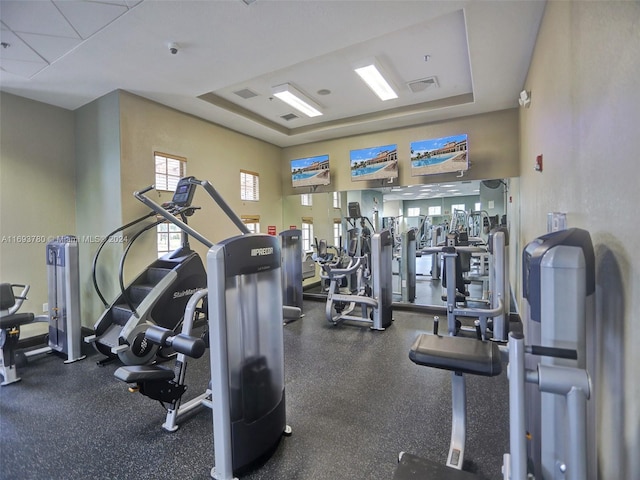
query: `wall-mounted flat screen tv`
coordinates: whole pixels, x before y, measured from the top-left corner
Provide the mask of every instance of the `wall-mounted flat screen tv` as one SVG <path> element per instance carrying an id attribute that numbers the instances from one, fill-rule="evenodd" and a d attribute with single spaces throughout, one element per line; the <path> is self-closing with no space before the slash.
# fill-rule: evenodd
<path id="1" fill-rule="evenodd" d="M 388 145 L 355 150 L 351 150 L 350 155 L 351 177 L 353 181 L 363 181 L 381 179 L 392 179 L 398 177 L 397 144 Z"/>
<path id="2" fill-rule="evenodd" d="M 291 167 L 292 183 L 293 187 L 300 187 L 320 185 L 326 185 L 330 184 L 329 155 L 321 155 L 312 157 L 297 159 L 291 161 Z"/>
<path id="3" fill-rule="evenodd" d="M 467 138 L 467 134 L 462 134 L 445 137 L 418 141 L 411 143 L 411 175 L 416 176 L 438 174 L 454 172 L 465 171 L 469 169 L 469 164 Z"/>

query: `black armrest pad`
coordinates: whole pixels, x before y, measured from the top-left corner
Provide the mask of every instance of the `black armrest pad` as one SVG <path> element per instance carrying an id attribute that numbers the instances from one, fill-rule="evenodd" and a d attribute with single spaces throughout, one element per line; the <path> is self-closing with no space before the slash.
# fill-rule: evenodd
<path id="1" fill-rule="evenodd" d="M 132 365 L 118 368 L 114 373 L 114 376 L 120 380 L 129 383 L 158 380 L 172 380 L 174 377 L 174 371 L 165 367 L 154 365 Z"/>
<path id="2" fill-rule="evenodd" d="M 427 334 L 421 334 L 415 341 L 411 348 L 409 356 L 414 363 L 421 365 L 464 373 L 486 376 L 495 376 L 500 374 L 502 370 L 502 364 L 498 345 L 492 342 L 485 342 L 471 338 L 448 336 L 439 336 Z"/>

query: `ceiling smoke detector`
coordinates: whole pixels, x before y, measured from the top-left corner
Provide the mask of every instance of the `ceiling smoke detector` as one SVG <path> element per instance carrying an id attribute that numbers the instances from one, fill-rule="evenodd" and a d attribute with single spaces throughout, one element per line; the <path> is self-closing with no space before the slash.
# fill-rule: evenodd
<path id="1" fill-rule="evenodd" d="M 418 93 L 424 91 L 429 88 L 439 87 L 438 81 L 436 76 L 426 78 L 417 80 L 407 83 L 410 90 L 414 93 Z"/>

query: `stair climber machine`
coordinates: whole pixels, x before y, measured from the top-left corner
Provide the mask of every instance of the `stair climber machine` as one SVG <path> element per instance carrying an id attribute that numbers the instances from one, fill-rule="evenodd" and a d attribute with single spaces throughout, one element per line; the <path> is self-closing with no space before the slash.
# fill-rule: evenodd
<path id="1" fill-rule="evenodd" d="M 176 331 L 180 328 L 187 302 L 194 293 L 206 287 L 206 273 L 200 256 L 190 248 L 188 236 L 184 229 L 182 235 L 182 246 L 152 262 L 135 280 L 125 287 L 124 280 L 124 264 L 131 247 L 140 236 L 170 218 L 181 218 L 184 225 L 197 208 L 191 205 L 196 186 L 187 177 L 180 180 L 171 201 L 157 208 L 163 212 L 158 220 L 155 210 L 111 232 L 97 249 L 93 263 L 93 282 L 99 296 L 105 306 L 105 310 L 94 326 L 94 335 L 85 337 L 85 341 L 92 344 L 98 351 L 107 357 L 98 364 L 103 364 L 117 358 L 125 365 L 142 365 L 152 362 L 162 351 L 160 345 L 147 341 L 145 333 L 149 327 L 155 325 Z M 116 234 L 141 223 L 152 217 L 157 218 L 152 222 L 146 224 L 130 237 L 129 242 L 121 257 L 119 268 L 120 295 L 109 305 L 97 286 L 96 271 L 98 256 L 108 241 Z M 147 188 L 144 192 L 152 190 L 154 186 Z"/>
<path id="2" fill-rule="evenodd" d="M 283 299 L 282 290 L 280 240 L 274 236 L 262 234 L 251 234 L 240 218 L 235 214 L 209 182 L 188 177 L 181 180 L 179 185 L 201 186 L 239 229 L 242 234 L 215 244 L 145 195 L 149 189 L 133 194 L 154 211 L 209 248 L 207 256 L 207 284 L 209 347 L 211 370 L 210 392 L 206 392 L 196 401 L 212 409 L 215 466 L 210 475 L 217 480 L 228 480 L 261 464 L 275 451 L 283 435 L 290 435 L 291 430 L 286 424 L 284 378 Z M 171 345 L 176 351 L 195 357 L 202 353 L 202 345 L 194 337 L 184 334 L 165 333 L 154 327 L 147 335 L 155 342 Z M 163 371 L 163 366 L 153 365 L 144 369 L 131 366 L 122 367 L 117 375 L 123 381 L 141 383 L 156 376 L 164 381 L 180 382 L 179 373 Z M 204 292 L 198 292 L 190 302 L 197 302 Z M 171 425 L 168 419 L 164 426 L 168 429 Z"/>

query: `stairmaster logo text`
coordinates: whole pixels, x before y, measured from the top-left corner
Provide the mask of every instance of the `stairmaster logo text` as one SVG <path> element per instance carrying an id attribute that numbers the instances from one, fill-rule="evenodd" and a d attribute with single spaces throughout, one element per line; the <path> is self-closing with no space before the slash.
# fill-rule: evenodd
<path id="1" fill-rule="evenodd" d="M 200 288 L 195 288 L 191 289 L 187 289 L 183 291 L 178 291 L 174 292 L 173 297 L 173 299 L 181 298 L 186 296 L 190 296 L 197 292 L 198 291 L 202 289 Z"/>
<path id="2" fill-rule="evenodd" d="M 260 256 L 272 255 L 274 250 L 273 247 L 267 247 L 265 248 L 257 248 L 251 249 L 251 257 Z"/>

